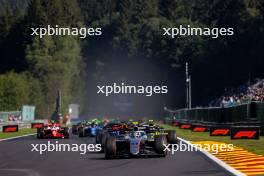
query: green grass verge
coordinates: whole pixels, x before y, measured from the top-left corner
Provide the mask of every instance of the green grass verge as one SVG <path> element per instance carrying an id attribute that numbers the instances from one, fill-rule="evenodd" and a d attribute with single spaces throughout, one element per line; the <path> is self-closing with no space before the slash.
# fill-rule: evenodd
<path id="1" fill-rule="evenodd" d="M 178 137 L 180 137 L 186 140 L 191 141 L 213 141 L 224 142 L 228 144 L 232 144 L 236 146 L 241 147 L 247 150 L 257 154 L 264 155 L 264 137 L 260 137 L 260 139 L 258 140 L 249 140 L 243 139 L 235 140 L 231 140 L 230 137 L 226 136 L 209 136 L 209 132 L 192 132 L 191 130 L 185 129 L 181 129 L 177 127 L 173 127 L 169 125 L 163 125 L 162 123 L 161 127 L 162 126 L 166 129 L 172 130 L 176 130 Z"/>
<path id="2" fill-rule="evenodd" d="M 3 139 L 13 137 L 24 135 L 29 134 L 36 133 L 36 129 L 26 128 L 22 129 L 18 129 L 20 130 L 17 132 L 12 132 L 6 133 L 0 132 L 0 139 Z"/>

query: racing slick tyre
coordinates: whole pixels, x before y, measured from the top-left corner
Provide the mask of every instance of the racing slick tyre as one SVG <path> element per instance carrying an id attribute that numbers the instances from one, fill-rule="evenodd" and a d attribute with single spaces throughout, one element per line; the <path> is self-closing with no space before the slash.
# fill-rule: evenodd
<path id="1" fill-rule="evenodd" d="M 105 159 L 113 159 L 116 155 L 116 149 L 117 151 L 116 142 L 116 138 L 114 137 L 109 137 L 106 139 L 105 148 Z"/>
<path id="2" fill-rule="evenodd" d="M 101 144 L 102 136 L 102 132 L 100 129 L 96 134 L 96 144 Z"/>
<path id="3" fill-rule="evenodd" d="M 64 127 L 63 130 L 63 134 L 65 139 L 68 139 L 69 137 L 69 128 L 68 127 Z"/>
<path id="4" fill-rule="evenodd" d="M 177 144 L 178 143 L 178 139 L 177 136 L 176 131 L 172 130 L 170 131 L 168 131 L 168 135 L 167 138 L 169 143 L 173 144 Z"/>
<path id="5" fill-rule="evenodd" d="M 167 144 L 167 140 L 166 136 L 162 135 L 158 135 L 160 136 L 156 136 L 154 142 L 154 146 L 156 153 L 160 155 L 161 157 L 165 157 L 167 155 L 167 151 L 164 151 L 165 148 L 164 143 L 165 145 Z"/>
<path id="6" fill-rule="evenodd" d="M 85 132 L 84 128 L 79 128 L 78 133 L 79 137 L 84 137 L 85 136 Z"/>
<path id="7" fill-rule="evenodd" d="M 42 128 L 38 128 L 37 131 L 37 138 L 39 139 L 43 139 L 44 137 L 44 129 Z"/>
<path id="8" fill-rule="evenodd" d="M 78 130 L 77 125 L 72 125 L 72 130 L 71 130 L 73 135 L 77 135 L 78 134 Z"/>
<path id="9" fill-rule="evenodd" d="M 104 152 L 105 151 L 106 141 L 107 143 L 108 134 L 106 133 L 102 133 L 101 142 L 101 148 L 102 148 L 101 152 Z"/>

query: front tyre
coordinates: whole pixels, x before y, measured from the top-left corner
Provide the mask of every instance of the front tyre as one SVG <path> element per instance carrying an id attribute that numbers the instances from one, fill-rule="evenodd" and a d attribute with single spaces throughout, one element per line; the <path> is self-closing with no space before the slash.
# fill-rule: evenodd
<path id="1" fill-rule="evenodd" d="M 172 130 L 170 131 L 168 131 L 168 142 L 171 144 L 177 144 L 178 143 L 178 139 L 177 136 L 176 131 Z"/>
<path id="2" fill-rule="evenodd" d="M 85 136 L 85 132 L 84 128 L 80 128 L 79 127 L 78 132 L 79 137 L 84 137 Z"/>
<path id="3" fill-rule="evenodd" d="M 38 128 L 37 131 L 37 138 L 39 139 L 43 139 L 44 137 L 44 129 L 42 128 Z"/>
<path id="4" fill-rule="evenodd" d="M 96 134 L 96 144 L 101 144 L 102 138 L 102 132 L 100 129 Z"/>
<path id="5" fill-rule="evenodd" d="M 162 135 L 157 135 L 159 136 L 155 136 L 154 144 L 154 148 L 157 154 L 159 154 L 161 157 L 165 157 L 167 155 L 167 151 L 165 150 L 164 152 L 165 146 L 163 145 L 167 145 L 167 140 L 166 136 Z"/>
<path id="6" fill-rule="evenodd" d="M 68 127 L 64 127 L 63 130 L 63 132 L 64 138 L 68 139 L 69 137 L 69 128 Z"/>
<path id="7" fill-rule="evenodd" d="M 116 142 L 116 138 L 114 137 L 110 137 L 106 140 L 105 147 L 105 159 L 113 159 L 116 155 L 116 149 L 117 151 Z"/>

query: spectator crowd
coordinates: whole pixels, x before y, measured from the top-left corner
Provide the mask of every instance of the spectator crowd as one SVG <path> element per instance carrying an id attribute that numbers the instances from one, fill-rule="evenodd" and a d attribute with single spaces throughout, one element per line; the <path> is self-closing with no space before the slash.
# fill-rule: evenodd
<path id="1" fill-rule="evenodd" d="M 9 121 L 17 121 L 21 120 L 21 116 L 15 115 L 9 115 L 8 120 Z"/>
<path id="2" fill-rule="evenodd" d="M 222 97 L 215 100 L 210 103 L 210 107 L 211 106 L 231 107 L 242 103 L 247 103 L 251 101 L 264 101 L 264 79 L 263 79 L 252 85 L 248 86 L 241 86 L 237 89 L 236 90 L 226 91 L 224 95 Z"/>

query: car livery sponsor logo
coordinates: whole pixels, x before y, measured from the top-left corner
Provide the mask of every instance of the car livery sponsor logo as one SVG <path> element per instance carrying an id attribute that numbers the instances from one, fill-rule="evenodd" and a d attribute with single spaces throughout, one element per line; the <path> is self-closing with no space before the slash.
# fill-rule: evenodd
<path id="1" fill-rule="evenodd" d="M 131 139 L 130 144 L 130 150 L 131 154 L 136 155 L 139 153 L 140 143 L 140 139 Z"/>

